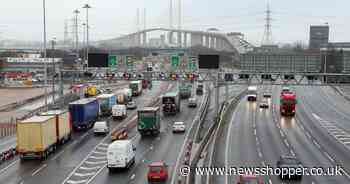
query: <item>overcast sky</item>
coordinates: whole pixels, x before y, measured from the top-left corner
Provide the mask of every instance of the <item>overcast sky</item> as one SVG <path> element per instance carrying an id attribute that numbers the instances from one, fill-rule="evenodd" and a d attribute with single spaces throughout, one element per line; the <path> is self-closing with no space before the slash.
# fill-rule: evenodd
<path id="1" fill-rule="evenodd" d="M 146 23 L 147 28 L 154 27 L 169 27 L 169 0 L 46 0 L 47 8 L 47 23 L 48 39 L 55 37 L 59 39 L 63 39 L 64 31 L 64 21 L 68 20 L 70 31 L 72 23 L 73 10 L 78 8 L 81 12 L 79 16 L 83 22 L 85 18 L 85 11 L 81 7 L 87 2 L 93 7 L 89 12 L 91 30 L 90 35 L 92 40 L 106 39 L 133 32 L 137 29 L 136 22 L 136 16 L 137 8 L 140 8 L 140 15 L 143 15 L 143 9 L 146 8 Z M 331 32 L 330 41 L 350 41 L 350 25 L 349 23 L 350 13 L 349 9 L 350 5 L 350 0 L 270 0 L 273 21 L 272 22 L 272 32 L 274 42 L 278 43 L 293 42 L 299 40 L 308 43 L 309 27 L 312 24 L 320 24 L 329 23 Z M 264 22 L 267 0 L 182 0 L 183 4 L 182 8 L 183 12 L 183 28 L 197 30 L 205 30 L 212 27 L 217 28 L 223 32 L 241 32 L 245 34 L 246 39 L 255 44 L 260 44 L 264 30 Z M 0 39 L 37 40 L 42 40 L 42 0 L 7 0 L 3 0 L 0 9 Z M 177 20 L 177 15 L 174 15 L 174 25 L 176 28 Z"/>

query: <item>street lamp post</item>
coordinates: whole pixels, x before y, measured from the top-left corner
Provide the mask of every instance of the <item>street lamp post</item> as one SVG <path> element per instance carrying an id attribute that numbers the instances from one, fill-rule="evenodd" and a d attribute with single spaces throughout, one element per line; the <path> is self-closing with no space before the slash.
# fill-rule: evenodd
<path id="1" fill-rule="evenodd" d="M 45 107 L 47 107 L 47 69 L 46 54 L 47 56 L 46 49 L 46 2 L 47 1 L 43 0 L 43 28 L 44 36 L 43 34 L 44 44 L 43 42 L 44 49 L 43 47 L 44 51 L 44 78 L 45 76 L 44 81 L 44 85 L 45 101 Z"/>
<path id="2" fill-rule="evenodd" d="M 88 17 L 89 9 L 92 7 L 88 4 L 86 4 L 82 7 L 86 9 L 86 61 L 88 61 L 89 45 L 89 15 Z"/>
<path id="3" fill-rule="evenodd" d="M 51 42 L 52 46 L 52 52 L 51 50 L 52 56 L 52 62 L 53 70 L 52 85 L 52 101 L 54 105 L 55 103 L 55 81 L 56 69 L 54 57 L 54 51 L 55 39 L 57 38 L 53 38 Z"/>

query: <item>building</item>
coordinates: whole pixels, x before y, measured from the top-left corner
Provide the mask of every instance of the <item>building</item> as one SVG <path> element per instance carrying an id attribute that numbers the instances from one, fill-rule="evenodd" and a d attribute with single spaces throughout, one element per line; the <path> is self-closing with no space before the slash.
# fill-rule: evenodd
<path id="1" fill-rule="evenodd" d="M 13 72 L 21 72 L 40 73 L 44 73 L 45 62 L 47 63 L 48 73 L 52 73 L 53 69 L 53 62 L 55 65 L 57 71 L 60 62 L 62 62 L 62 58 L 47 58 L 46 60 L 43 58 L 19 58 L 10 57 L 6 58 L 1 58 L 0 63 L 1 68 L 0 69 L 0 73 Z"/>
<path id="2" fill-rule="evenodd" d="M 232 44 L 233 44 L 239 53 L 246 53 L 253 50 L 253 45 L 244 40 L 244 34 L 239 32 L 229 32 L 231 33 L 227 33 L 227 37 Z"/>
<path id="3" fill-rule="evenodd" d="M 322 25 L 318 26 L 310 26 L 309 46 L 310 49 L 317 49 L 321 48 L 322 43 L 323 44 L 327 44 L 329 41 L 329 26 L 327 25 Z"/>

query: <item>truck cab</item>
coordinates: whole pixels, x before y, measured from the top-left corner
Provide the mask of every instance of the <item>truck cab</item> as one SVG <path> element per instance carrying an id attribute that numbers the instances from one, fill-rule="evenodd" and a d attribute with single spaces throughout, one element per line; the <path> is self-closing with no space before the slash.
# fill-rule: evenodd
<path id="1" fill-rule="evenodd" d="M 114 119 L 121 118 L 125 118 L 127 116 L 127 112 L 126 105 L 117 104 L 119 105 L 114 105 L 112 108 L 112 116 Z"/>
<path id="2" fill-rule="evenodd" d="M 294 116 L 296 111 L 296 105 L 297 103 L 296 94 L 290 91 L 288 92 L 281 93 L 280 100 L 280 114 L 283 116 Z"/>
<path id="3" fill-rule="evenodd" d="M 256 101 L 257 99 L 257 87 L 255 86 L 250 86 L 248 87 L 247 96 L 247 100 L 250 101 Z"/>

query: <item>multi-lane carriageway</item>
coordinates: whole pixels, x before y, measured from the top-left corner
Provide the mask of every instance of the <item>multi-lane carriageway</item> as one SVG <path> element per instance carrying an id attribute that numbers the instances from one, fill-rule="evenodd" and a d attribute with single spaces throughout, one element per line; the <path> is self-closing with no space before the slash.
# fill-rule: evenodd
<path id="1" fill-rule="evenodd" d="M 299 158 L 303 165 L 307 167 L 320 167 L 324 168 L 340 166 L 344 169 L 343 176 L 306 176 L 300 181 L 294 181 L 289 183 L 310 183 L 329 184 L 350 183 L 350 178 L 349 174 L 350 168 L 350 102 L 341 97 L 332 87 L 324 86 L 298 87 L 292 87 L 292 90 L 296 92 L 298 100 L 296 117 L 281 117 L 279 113 L 279 94 L 281 90 L 281 86 L 258 86 L 259 95 L 257 102 L 248 102 L 245 98 L 241 99 L 232 113 L 229 123 L 223 128 L 223 132 L 219 138 L 221 144 L 215 145 L 214 149 L 221 151 L 216 151 L 212 159 L 212 166 L 219 166 L 235 167 L 244 166 L 251 167 L 255 166 L 260 167 L 268 165 L 274 167 L 280 155 L 294 155 Z M 223 183 L 225 184 L 237 182 L 238 176 L 212 176 L 209 183 Z M 264 91 L 268 91 L 272 92 L 272 98 L 268 100 L 270 106 L 269 109 L 260 109 L 258 105 Z M 265 176 L 264 179 L 267 183 L 284 183 L 276 176 Z M 207 179 L 202 179 L 202 183 L 207 183 Z"/>
<path id="2" fill-rule="evenodd" d="M 232 109 L 230 118 L 220 137 L 220 144 L 214 145 L 216 151 L 212 160 L 212 165 L 219 166 L 262 166 L 266 165 L 275 166 L 279 156 L 286 154 L 295 154 L 302 162 L 304 166 L 313 167 L 330 167 L 338 165 L 342 166 L 346 172 L 343 176 L 307 176 L 300 182 L 293 183 L 314 183 L 341 184 L 350 183 L 349 173 L 350 169 L 350 103 L 343 98 L 330 87 L 322 86 L 313 86 L 309 87 L 301 86 L 291 87 L 296 92 L 298 98 L 297 113 L 294 118 L 279 117 L 279 93 L 282 86 L 259 86 L 259 97 L 257 103 L 248 103 L 244 97 L 238 103 L 235 109 Z M 130 137 L 137 147 L 136 163 L 130 170 L 113 173 L 109 173 L 105 166 L 104 154 L 110 137 L 94 136 L 91 130 L 75 134 L 74 139 L 55 153 L 46 162 L 37 160 L 21 162 L 18 158 L 0 167 L 0 183 L 12 184 L 27 183 L 33 184 L 92 183 L 146 183 L 147 164 L 153 161 L 162 160 L 169 164 L 170 176 L 176 164 L 179 151 L 185 141 L 186 134 L 175 135 L 171 133 L 171 124 L 175 121 L 186 121 L 188 128 L 199 108 L 191 109 L 187 108 L 186 103 L 182 103 L 182 112 L 176 116 L 162 117 L 163 124 L 160 136 L 153 138 L 141 139 L 135 128 L 130 129 Z M 170 90 L 175 87 L 163 82 L 155 83 L 153 90 L 148 90 L 141 96 L 136 98 L 139 108 L 157 97 L 163 92 Z M 260 109 L 258 105 L 263 91 L 271 91 L 273 96 L 269 101 L 270 109 Z M 213 176 L 210 183 L 234 183 L 238 176 Z M 125 120 L 113 122 L 111 127 L 117 127 L 134 121 L 133 115 L 136 111 L 128 111 L 129 116 Z M 281 183 L 277 176 L 266 176 L 265 180 L 269 183 Z M 239 93 L 236 86 L 230 87 L 231 96 Z M 214 108 L 211 102 L 209 112 Z M 213 92 L 210 99 L 214 99 Z M 206 179 L 201 181 L 206 184 Z M 171 177 L 168 182 L 173 181 Z"/>

